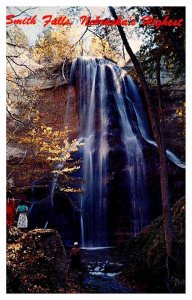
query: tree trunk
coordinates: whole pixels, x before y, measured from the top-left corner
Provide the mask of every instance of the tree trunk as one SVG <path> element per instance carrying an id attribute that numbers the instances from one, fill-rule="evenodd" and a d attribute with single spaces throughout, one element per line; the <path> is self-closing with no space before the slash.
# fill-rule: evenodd
<path id="1" fill-rule="evenodd" d="M 171 209 L 169 199 L 168 180 L 165 178 L 168 176 L 167 163 L 167 159 L 165 149 L 164 141 L 158 126 L 153 109 L 152 102 L 148 85 L 140 65 L 138 61 L 129 44 L 122 26 L 117 26 L 122 40 L 124 44 L 126 50 L 130 57 L 132 61 L 138 76 L 143 89 L 145 94 L 145 97 L 149 115 L 151 125 L 155 140 L 157 144 L 160 160 L 160 177 L 161 185 L 162 207 L 163 211 L 164 229 L 166 246 L 167 254 L 168 256 L 172 256 L 172 243 L 173 237 L 172 230 L 172 226 Z M 110 12 L 114 19 L 118 18 L 115 11 L 113 7 L 109 7 Z"/>
<path id="2" fill-rule="evenodd" d="M 161 153 L 160 158 L 160 169 L 161 187 L 162 203 L 163 211 L 163 215 L 164 229 L 166 241 L 167 251 L 168 256 L 172 256 L 172 245 L 173 241 L 172 222 L 171 209 L 169 197 L 168 173 L 167 160 L 166 149 L 164 139 L 164 117 L 162 107 L 162 102 L 161 83 L 161 79 L 160 75 L 161 69 L 161 55 L 159 54 L 157 58 L 157 90 L 159 106 L 159 116 L 160 138 L 161 142 L 159 146 L 159 152 Z"/>

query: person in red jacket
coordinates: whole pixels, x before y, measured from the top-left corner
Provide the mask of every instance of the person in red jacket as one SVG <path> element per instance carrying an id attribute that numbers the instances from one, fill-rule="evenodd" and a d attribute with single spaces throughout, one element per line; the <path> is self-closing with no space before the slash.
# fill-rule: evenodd
<path id="1" fill-rule="evenodd" d="M 7 226 L 12 226 L 14 225 L 15 213 L 15 201 L 10 192 L 7 192 L 7 196 L 6 213 L 6 222 Z"/>

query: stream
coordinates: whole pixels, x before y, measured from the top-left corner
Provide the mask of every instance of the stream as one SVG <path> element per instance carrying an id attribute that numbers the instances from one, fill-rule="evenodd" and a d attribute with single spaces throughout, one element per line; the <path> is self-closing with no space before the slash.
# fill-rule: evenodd
<path id="1" fill-rule="evenodd" d="M 87 293 L 134 293 L 134 290 L 126 286 L 119 280 L 118 276 L 126 266 L 126 262 L 121 259 L 117 253 L 116 248 L 107 248 L 101 249 L 95 249 L 87 250 L 83 249 L 81 250 L 82 254 L 82 269 L 80 273 L 79 271 L 79 276 L 83 290 Z"/>

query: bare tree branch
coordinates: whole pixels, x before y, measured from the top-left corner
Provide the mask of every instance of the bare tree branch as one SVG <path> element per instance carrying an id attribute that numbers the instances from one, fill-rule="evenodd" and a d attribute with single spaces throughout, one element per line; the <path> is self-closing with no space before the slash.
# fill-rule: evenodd
<path id="1" fill-rule="evenodd" d="M 27 124 L 29 122 L 25 122 L 18 119 L 9 111 L 9 110 L 7 106 L 6 110 L 13 120 L 14 120 L 23 124 Z"/>
<path id="2" fill-rule="evenodd" d="M 12 64 L 9 59 L 9 57 L 6 57 L 8 62 L 8 63 L 13 71 L 16 77 L 16 79 L 22 79 L 20 77 L 16 72 Z"/>
<path id="3" fill-rule="evenodd" d="M 39 7 L 30 7 L 22 11 L 17 7 L 16 7 L 18 11 L 19 9 L 20 13 L 14 16 L 14 18 L 18 17 L 24 13 L 30 10 L 36 9 Z"/>
<path id="4" fill-rule="evenodd" d="M 27 68 L 29 70 L 33 73 L 35 73 L 30 67 L 25 64 L 16 62 L 12 57 L 9 57 L 9 58 L 12 62 L 18 66 Z"/>

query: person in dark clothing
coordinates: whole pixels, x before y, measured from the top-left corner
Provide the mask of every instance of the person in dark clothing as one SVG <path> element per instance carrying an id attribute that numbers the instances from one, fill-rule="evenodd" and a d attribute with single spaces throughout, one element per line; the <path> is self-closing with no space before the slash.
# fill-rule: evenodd
<path id="1" fill-rule="evenodd" d="M 76 270 L 80 269 L 81 265 L 81 252 L 79 247 L 78 246 L 78 242 L 76 242 L 75 241 L 74 246 L 71 251 L 71 268 L 74 269 L 78 269 Z"/>

